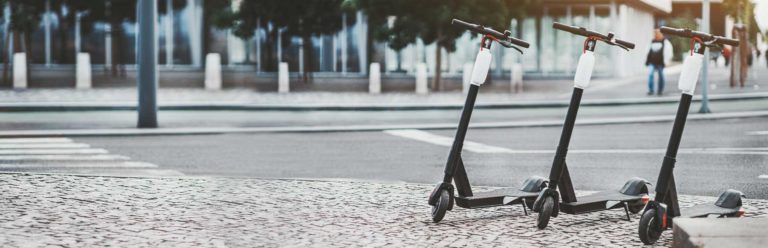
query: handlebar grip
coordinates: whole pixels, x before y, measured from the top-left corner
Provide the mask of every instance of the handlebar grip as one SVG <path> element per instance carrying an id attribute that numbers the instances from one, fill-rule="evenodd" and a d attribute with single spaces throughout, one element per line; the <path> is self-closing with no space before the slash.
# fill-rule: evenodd
<path id="1" fill-rule="evenodd" d="M 476 26 L 472 24 L 456 19 L 452 19 L 451 24 L 467 28 L 468 29 L 472 29 L 476 28 Z"/>
<path id="2" fill-rule="evenodd" d="M 531 45 L 527 42 L 520 39 L 519 39 L 512 37 L 508 37 L 508 40 L 512 43 L 518 46 L 525 48 L 529 48 L 530 46 Z"/>
<path id="3" fill-rule="evenodd" d="M 671 27 L 662 26 L 660 29 L 660 31 L 664 34 L 668 34 L 680 36 L 687 36 L 683 33 L 685 33 L 683 29 L 669 28 Z"/>
<path id="4" fill-rule="evenodd" d="M 553 23 L 553 28 L 569 32 L 575 34 L 580 35 L 584 35 L 581 29 L 578 28 L 573 26 L 566 25 L 556 22 Z"/>
<path id="5" fill-rule="evenodd" d="M 616 43 L 626 47 L 630 49 L 634 49 L 635 48 L 635 44 L 630 42 L 616 39 L 615 42 Z"/>
<path id="6" fill-rule="evenodd" d="M 717 37 L 717 42 L 720 43 L 733 46 L 738 46 L 740 45 L 740 41 L 738 39 L 734 39 L 722 37 Z"/>

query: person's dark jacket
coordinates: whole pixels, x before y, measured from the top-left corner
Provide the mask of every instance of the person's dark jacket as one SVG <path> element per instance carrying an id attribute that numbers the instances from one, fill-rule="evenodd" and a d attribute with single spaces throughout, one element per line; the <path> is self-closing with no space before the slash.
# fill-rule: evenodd
<path id="1" fill-rule="evenodd" d="M 665 63 L 664 52 L 666 43 L 664 39 L 660 40 L 653 40 L 650 46 L 645 65 L 652 65 L 664 67 Z"/>

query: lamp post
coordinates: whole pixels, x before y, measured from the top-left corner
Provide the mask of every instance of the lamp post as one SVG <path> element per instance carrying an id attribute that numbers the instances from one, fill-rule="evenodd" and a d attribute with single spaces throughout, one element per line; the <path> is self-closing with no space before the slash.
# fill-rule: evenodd
<path id="1" fill-rule="evenodd" d="M 701 107 L 698 113 L 711 113 L 708 104 L 708 65 L 710 57 L 710 53 L 709 49 L 705 49 L 702 72 L 701 79 L 702 94 Z M 702 5 L 702 18 L 701 31 L 706 33 L 710 32 L 709 28 L 710 20 L 710 0 L 703 0 Z"/>
<path id="2" fill-rule="evenodd" d="M 158 53 L 157 46 L 157 30 L 156 26 L 157 20 L 157 4 L 156 0 L 138 0 L 138 23 L 139 27 L 138 38 L 137 62 L 138 74 L 137 80 L 138 96 L 138 128 L 155 128 L 158 126 L 157 117 L 157 104 L 156 99 L 157 83 L 158 79 L 157 74 Z"/>

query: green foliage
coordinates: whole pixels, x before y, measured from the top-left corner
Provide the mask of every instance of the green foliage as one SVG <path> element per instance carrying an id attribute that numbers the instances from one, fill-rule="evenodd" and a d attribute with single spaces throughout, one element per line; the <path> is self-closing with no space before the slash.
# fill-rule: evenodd
<path id="1" fill-rule="evenodd" d="M 689 11 L 686 11 L 680 15 L 679 15 L 668 20 L 669 26 L 679 28 L 685 28 L 697 31 L 698 27 L 693 14 Z M 674 61 L 682 61 L 683 57 L 682 55 L 684 51 L 686 51 L 690 49 L 689 39 L 683 38 L 676 36 L 666 36 L 670 41 L 673 46 L 674 53 L 673 58 Z"/>
<path id="2" fill-rule="evenodd" d="M 10 4 L 10 20 L 8 28 L 14 32 L 25 33 L 31 33 L 38 27 L 41 20 L 42 15 L 45 11 L 45 5 L 44 1 L 13 0 L 0 0 L 0 5 L 5 6 L 6 4 Z M 4 18 L 5 11 L 0 11 L 0 17 Z"/>

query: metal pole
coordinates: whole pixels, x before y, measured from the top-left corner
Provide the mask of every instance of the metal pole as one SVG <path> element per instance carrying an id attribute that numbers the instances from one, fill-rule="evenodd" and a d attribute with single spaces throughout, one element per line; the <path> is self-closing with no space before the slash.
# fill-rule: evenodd
<path id="1" fill-rule="evenodd" d="M 704 58 L 702 65 L 703 66 L 702 71 L 701 80 L 702 94 L 701 107 L 698 113 L 711 113 L 708 104 L 708 87 L 709 89 L 708 80 L 708 65 L 710 57 L 709 49 L 705 49 Z M 703 0 L 702 7 L 702 24 L 701 31 L 707 33 L 711 32 L 709 27 L 710 21 L 710 0 Z"/>
<path id="2" fill-rule="evenodd" d="M 46 0 L 45 5 L 44 23 L 45 41 L 45 62 L 47 67 L 50 67 L 52 63 L 51 54 L 51 19 L 50 21 L 51 15 L 51 5 L 50 0 Z"/>
<path id="3" fill-rule="evenodd" d="M 137 61 L 138 75 L 137 79 L 138 93 L 138 128 L 154 128 L 158 126 L 157 117 L 157 110 L 156 95 L 158 78 L 157 75 L 158 52 L 157 47 L 157 30 L 156 26 L 157 20 L 157 4 L 156 0 L 138 0 L 138 40 Z"/>

